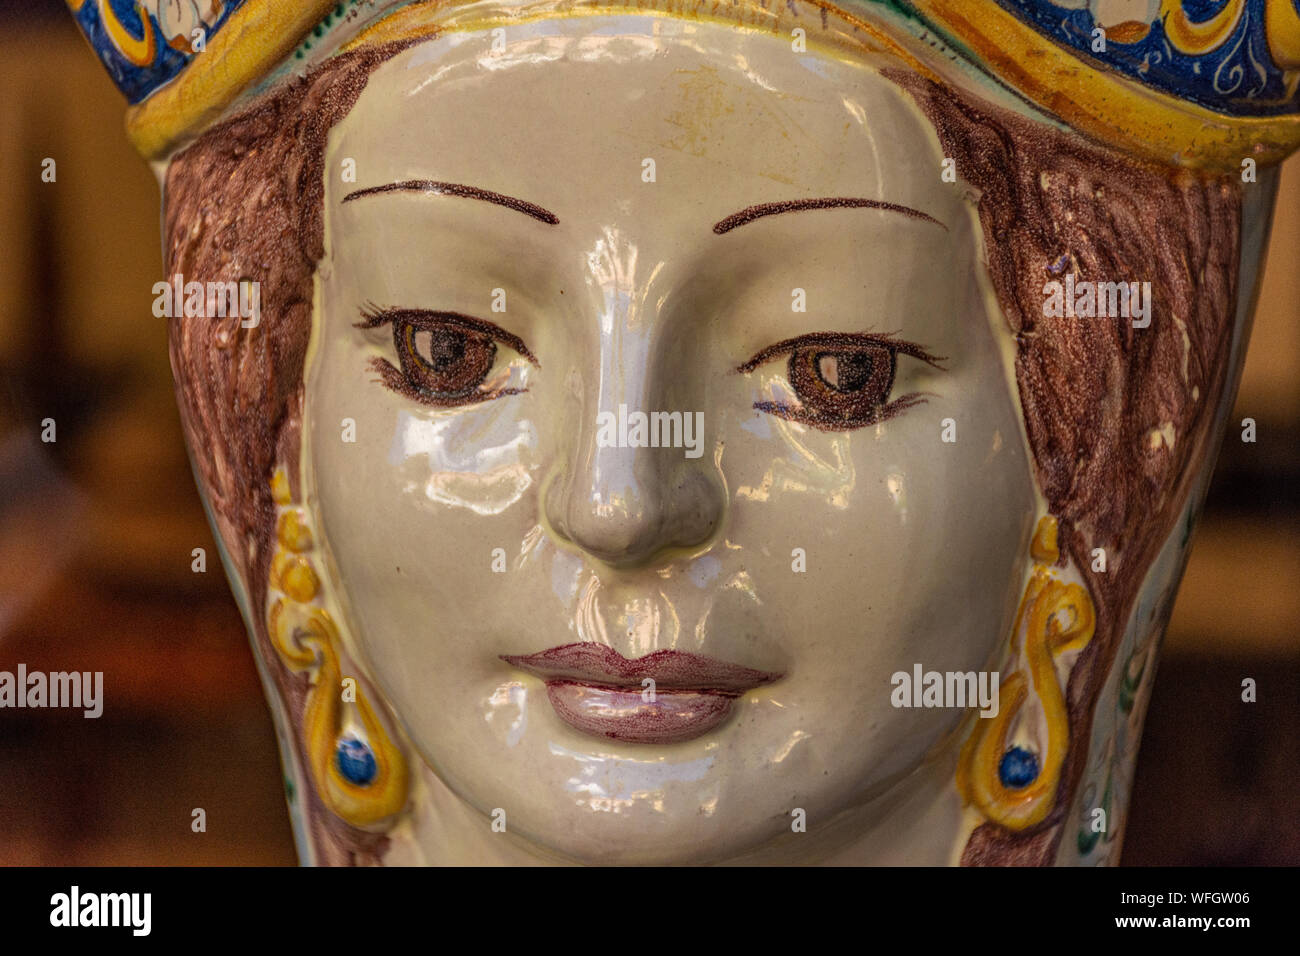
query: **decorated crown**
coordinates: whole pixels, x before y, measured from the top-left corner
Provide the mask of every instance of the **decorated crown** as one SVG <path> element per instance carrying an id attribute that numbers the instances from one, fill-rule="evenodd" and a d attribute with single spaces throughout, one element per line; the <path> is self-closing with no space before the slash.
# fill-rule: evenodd
<path id="1" fill-rule="evenodd" d="M 837 0 L 521 0 L 330 0 L 67 0 L 83 32 L 130 103 L 127 133 L 144 156 L 159 157 L 193 137 L 242 99 L 345 48 L 399 35 L 474 29 L 560 16 L 640 13 L 729 22 L 786 36 L 801 25 L 809 35 L 833 33 L 832 41 L 896 53 L 930 76 L 977 73 L 1050 117 L 1140 157 L 1170 164 L 1225 170 L 1239 167 L 1244 158 L 1276 163 L 1300 144 L 1300 0 Z"/>

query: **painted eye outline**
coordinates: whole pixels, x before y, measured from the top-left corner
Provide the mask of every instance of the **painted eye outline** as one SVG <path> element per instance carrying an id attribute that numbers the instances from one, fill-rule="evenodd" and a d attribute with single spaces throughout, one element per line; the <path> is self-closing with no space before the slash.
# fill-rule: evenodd
<path id="1" fill-rule="evenodd" d="M 801 401 L 799 406 L 779 402 L 761 401 L 753 403 L 753 409 L 823 431 L 846 432 L 886 421 L 923 402 L 934 393 L 912 392 L 889 401 L 896 375 L 897 358 L 900 354 L 919 359 L 937 370 L 946 371 L 941 364 L 947 358 L 933 355 L 918 344 L 895 338 L 898 333 L 856 333 L 828 331 L 811 333 L 783 340 L 761 350 L 736 368 L 737 373 L 747 374 L 781 355 L 789 355 L 786 377 L 791 389 Z M 814 365 L 825 355 L 872 352 L 888 357 L 888 373 L 880 399 L 863 412 L 850 417 L 808 408 L 808 401 L 799 392 L 796 383 L 814 375 L 830 388 L 834 389 L 820 374 L 801 362 L 801 357 L 809 355 Z M 877 375 L 874 362 L 869 375 Z"/>
<path id="2" fill-rule="evenodd" d="M 480 387 L 496 367 L 496 345 L 500 343 L 512 349 L 536 368 L 541 364 L 520 338 L 492 323 L 459 312 L 404 308 L 381 308 L 369 303 L 361 311 L 362 321 L 354 324 L 357 329 L 373 329 L 391 325 L 393 332 L 393 343 L 399 366 L 378 355 L 370 360 L 370 368 L 378 375 L 380 383 L 398 394 L 427 406 L 439 408 L 458 408 L 471 406 L 511 395 L 523 394 L 529 389 L 504 387 L 484 390 Z M 420 376 L 431 374 L 433 370 L 428 358 L 416 348 L 415 336 L 422 332 L 438 333 L 449 331 L 476 338 L 487 359 L 483 372 L 466 385 L 449 391 L 439 391 L 420 381 Z"/>

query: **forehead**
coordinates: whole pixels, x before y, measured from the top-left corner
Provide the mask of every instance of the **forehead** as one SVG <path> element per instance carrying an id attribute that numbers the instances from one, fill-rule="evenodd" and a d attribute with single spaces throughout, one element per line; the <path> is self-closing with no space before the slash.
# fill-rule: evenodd
<path id="1" fill-rule="evenodd" d="M 331 133 L 332 158 L 354 158 L 358 188 L 409 179 L 430 179 L 478 186 L 540 205 L 574 227 L 618 224 L 620 219 L 684 230 L 704 228 L 749 204 L 839 194 L 909 205 L 947 222 L 958 214 L 956 196 L 940 187 L 940 153 L 934 133 L 910 99 L 876 70 L 893 62 L 850 61 L 815 49 L 796 53 L 791 41 L 722 24 L 633 16 L 565 19 L 510 27 L 502 40 L 487 33 L 450 33 L 403 52 L 375 69 L 351 113 Z"/>

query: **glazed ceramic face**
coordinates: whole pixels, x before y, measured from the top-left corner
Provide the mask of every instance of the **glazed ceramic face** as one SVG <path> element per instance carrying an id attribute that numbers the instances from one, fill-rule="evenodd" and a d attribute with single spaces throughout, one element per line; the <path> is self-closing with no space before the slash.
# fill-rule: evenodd
<path id="1" fill-rule="evenodd" d="M 820 819 L 867 804 L 952 736 L 962 711 L 893 708 L 890 678 L 895 671 L 996 669 L 1018 597 L 1037 502 L 1006 357 L 1008 332 L 982 285 L 978 225 L 959 186 L 944 183 L 936 134 L 904 93 L 874 71 L 730 27 L 631 17 L 606 20 L 599 38 L 588 21 L 545 24 L 492 58 L 483 37 L 455 35 L 408 50 L 376 69 L 352 112 L 331 131 L 325 203 L 326 254 L 317 271 L 315 324 L 306 380 L 304 475 L 330 557 L 329 587 L 355 646 L 425 760 L 457 794 L 485 813 L 504 808 L 511 832 L 577 860 L 685 861 L 734 857 L 788 833 L 794 807 Z M 628 660 L 671 649 L 781 676 L 734 699 L 727 720 L 707 728 L 689 715 L 718 704 L 718 693 L 680 694 L 661 673 L 661 713 L 686 727 L 670 741 L 643 742 L 656 717 L 639 710 L 642 671 L 624 670 L 625 694 L 569 684 L 566 701 L 585 717 L 562 720 L 541 678 L 501 659 L 581 642 L 606 645 Z M 605 447 L 599 415 L 677 411 L 703 423 L 699 448 Z M 714 227 L 755 204 L 822 198 L 857 198 L 916 211 L 858 205 L 797 209 Z M 391 191 L 348 195 L 411 179 L 456 184 L 496 193 Z M 726 678 L 686 657 L 682 666 L 725 691 Z M 843 428 L 808 422 L 849 407 Z M 863 830 L 874 823 L 871 810 L 850 815 Z M 353 159 L 356 182 L 335 174 Z M 404 355 L 392 326 L 411 334 Z"/>

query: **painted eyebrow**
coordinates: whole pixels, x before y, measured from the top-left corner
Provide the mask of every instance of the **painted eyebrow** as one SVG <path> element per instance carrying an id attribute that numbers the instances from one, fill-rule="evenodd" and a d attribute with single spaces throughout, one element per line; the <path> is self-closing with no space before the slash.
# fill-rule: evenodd
<path id="1" fill-rule="evenodd" d="M 353 191 L 344 197 L 343 202 L 347 202 L 370 195 L 395 191 L 429 193 L 475 199 L 510 208 L 547 224 L 554 225 L 560 223 L 557 216 L 539 205 L 499 193 L 468 185 L 428 180 L 406 180 Z"/>
<path id="2" fill-rule="evenodd" d="M 756 204 L 726 217 L 713 225 L 713 231 L 720 235 L 764 217 L 788 212 L 832 208 L 860 208 L 879 209 L 898 213 L 937 225 L 947 231 L 946 225 L 928 214 L 900 204 L 863 198 L 829 197 Z"/>

